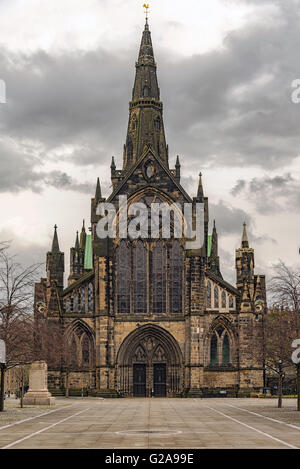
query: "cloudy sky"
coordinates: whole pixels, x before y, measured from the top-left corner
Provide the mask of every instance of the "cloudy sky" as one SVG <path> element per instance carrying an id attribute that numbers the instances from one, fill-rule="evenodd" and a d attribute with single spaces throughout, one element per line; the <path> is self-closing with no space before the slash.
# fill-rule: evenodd
<path id="1" fill-rule="evenodd" d="M 300 77 L 299 53 L 300 47 L 300 0 L 185 0 L 151 0 L 150 24 L 164 109 L 166 132 L 170 150 L 170 163 L 174 166 L 177 153 L 181 156 L 183 185 L 192 197 L 196 193 L 199 170 L 203 173 L 205 192 L 209 198 L 211 223 L 215 217 L 219 234 L 221 265 L 226 279 L 234 281 L 234 250 L 240 243 L 243 221 L 248 222 L 250 243 L 255 248 L 257 272 L 272 274 L 271 265 L 280 258 L 290 265 L 297 265 L 299 259 L 300 233 L 300 104 L 292 104 L 292 81 Z M 120 168 L 127 127 L 128 106 L 134 79 L 134 68 L 144 23 L 143 2 L 134 0 L 0 0 L 0 78 L 6 81 L 8 102 L 0 107 L 0 240 L 12 240 L 12 249 L 24 263 L 42 261 L 51 243 L 53 224 L 58 224 L 60 244 L 68 262 L 70 246 L 74 244 L 76 230 L 81 228 L 83 218 L 89 221 L 90 199 L 94 192 L 96 177 L 100 175 L 104 196 L 110 193 L 110 164 L 112 154 Z"/>

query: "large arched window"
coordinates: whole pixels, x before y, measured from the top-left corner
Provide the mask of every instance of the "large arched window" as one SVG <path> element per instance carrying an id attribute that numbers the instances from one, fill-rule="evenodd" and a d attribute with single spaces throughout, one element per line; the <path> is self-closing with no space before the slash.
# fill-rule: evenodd
<path id="1" fill-rule="evenodd" d="M 119 313 L 128 314 L 130 313 L 130 265 L 131 267 L 130 258 L 130 250 L 127 245 L 126 241 L 122 241 L 116 251 L 117 277 L 117 304 Z"/>
<path id="2" fill-rule="evenodd" d="M 211 308 L 211 292 L 212 294 L 211 287 L 211 283 L 209 280 L 207 283 L 207 307 L 210 308 Z"/>
<path id="3" fill-rule="evenodd" d="M 211 339 L 210 348 L 210 363 L 213 364 L 217 364 L 218 362 L 218 339 L 216 333 L 214 333 Z"/>
<path id="4" fill-rule="evenodd" d="M 170 282 L 170 290 L 169 288 L 170 296 L 170 312 L 177 314 L 182 313 L 182 284 L 183 264 L 183 260 L 182 249 L 179 242 L 175 239 L 170 250 L 170 276 L 169 274 Z"/>
<path id="5" fill-rule="evenodd" d="M 225 364 L 229 364 L 230 362 L 230 346 L 229 339 L 227 333 L 223 336 L 222 353 L 222 363 Z"/>
<path id="6" fill-rule="evenodd" d="M 151 296 L 152 312 L 155 314 L 165 313 L 166 309 L 166 250 L 162 242 L 160 240 L 156 245 L 153 251 L 152 258 L 152 283 Z"/>
<path id="7" fill-rule="evenodd" d="M 136 245 L 133 249 L 133 307 L 134 313 L 139 314 L 147 314 L 147 251 L 142 241 L 140 239 Z M 126 274 L 128 278 L 128 271 Z"/>

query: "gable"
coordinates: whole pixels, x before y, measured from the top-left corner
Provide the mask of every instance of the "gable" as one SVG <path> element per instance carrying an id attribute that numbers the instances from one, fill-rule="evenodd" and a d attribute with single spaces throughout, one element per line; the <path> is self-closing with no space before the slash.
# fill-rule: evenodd
<path id="1" fill-rule="evenodd" d="M 150 148 L 148 148 L 137 162 L 128 172 L 112 194 L 107 200 L 107 202 L 116 202 L 119 195 L 126 195 L 129 197 L 140 190 L 152 187 L 165 193 L 175 201 L 182 203 L 189 202 L 191 204 L 192 200 L 179 183 L 175 177 L 160 158 L 156 157 L 155 152 Z"/>

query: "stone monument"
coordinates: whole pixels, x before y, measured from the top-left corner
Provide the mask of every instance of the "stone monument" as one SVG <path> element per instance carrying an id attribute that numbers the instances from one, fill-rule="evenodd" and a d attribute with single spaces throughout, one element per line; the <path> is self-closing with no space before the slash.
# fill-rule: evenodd
<path id="1" fill-rule="evenodd" d="M 24 395 L 24 404 L 31 405 L 55 405 L 55 399 L 48 390 L 47 383 L 47 363 L 44 361 L 36 361 L 31 364 L 29 375 L 29 388 L 28 392 Z"/>

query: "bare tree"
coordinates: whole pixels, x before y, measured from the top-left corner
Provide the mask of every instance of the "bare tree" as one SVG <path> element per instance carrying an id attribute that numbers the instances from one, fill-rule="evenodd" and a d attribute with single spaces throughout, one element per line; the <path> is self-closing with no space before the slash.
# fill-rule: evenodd
<path id="1" fill-rule="evenodd" d="M 16 257 L 9 254 L 7 245 L 2 246 L 0 250 L 0 338 L 4 340 L 6 344 L 7 361 L 6 366 L 10 368 L 30 363 L 34 358 L 33 327 L 33 289 L 41 264 L 36 264 L 26 267 L 24 267 L 16 261 Z"/>
<path id="2" fill-rule="evenodd" d="M 294 339 L 300 339 L 300 271 L 288 267 L 281 261 L 274 266 L 275 274 L 271 280 L 268 289 L 271 296 L 272 306 L 272 310 L 278 313 L 273 317 L 274 321 L 273 336 L 270 340 L 273 350 L 277 350 L 277 356 L 283 355 L 280 359 L 282 366 L 289 361 L 292 365 L 291 357 L 292 351 L 292 343 Z M 297 410 L 300 411 L 300 364 L 296 364 L 297 386 Z M 265 334 L 268 334 L 268 324 L 265 324 Z M 268 346 L 268 342 L 266 342 L 266 351 Z"/>

